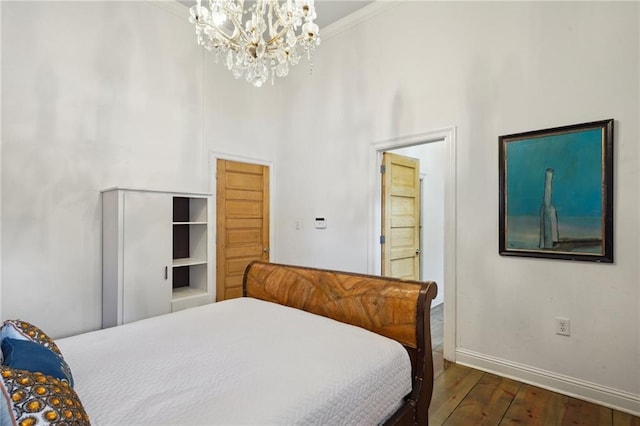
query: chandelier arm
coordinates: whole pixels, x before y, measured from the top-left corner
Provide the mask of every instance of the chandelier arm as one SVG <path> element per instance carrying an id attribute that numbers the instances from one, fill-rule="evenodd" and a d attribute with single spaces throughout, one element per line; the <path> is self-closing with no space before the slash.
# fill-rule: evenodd
<path id="1" fill-rule="evenodd" d="M 269 1 L 268 11 L 268 15 L 267 13 L 268 18 L 269 34 L 269 36 L 273 38 L 273 31 L 274 33 L 273 24 L 273 3 Z"/>
<path id="2" fill-rule="evenodd" d="M 288 29 L 289 28 L 284 27 L 280 32 L 271 38 L 266 42 L 266 46 L 270 46 L 270 45 L 275 43 L 277 40 L 282 38 L 286 33 Z M 303 36 L 301 35 L 297 36 L 299 37 L 299 38 Z"/>
<path id="3" fill-rule="evenodd" d="M 221 31 L 216 30 L 216 36 L 222 39 L 230 44 L 233 40 L 232 38 L 225 33 Z"/>
<path id="4" fill-rule="evenodd" d="M 249 38 L 247 34 L 238 20 L 236 16 L 231 16 L 231 19 L 233 23 L 235 28 L 239 30 L 239 35 L 245 42 L 249 40 Z M 232 37 L 228 37 L 229 42 L 230 41 L 235 41 L 235 36 L 233 39 Z"/>
<path id="5" fill-rule="evenodd" d="M 238 9 L 240 10 L 239 15 L 240 13 L 240 17 L 244 12 L 244 1 L 246 0 L 236 0 L 237 2 Z M 234 19 L 234 26 L 237 22 L 236 19 L 235 21 Z M 236 24 L 237 27 L 242 28 L 242 26 L 237 26 Z M 234 17 L 236 16 L 232 14 L 231 16 Z"/>
<path id="6" fill-rule="evenodd" d="M 291 26 L 292 26 L 293 20 L 293 18 L 292 18 L 287 21 L 284 17 L 282 13 L 279 8 L 276 8 L 276 15 L 278 20 L 283 28 L 285 28 Z"/>

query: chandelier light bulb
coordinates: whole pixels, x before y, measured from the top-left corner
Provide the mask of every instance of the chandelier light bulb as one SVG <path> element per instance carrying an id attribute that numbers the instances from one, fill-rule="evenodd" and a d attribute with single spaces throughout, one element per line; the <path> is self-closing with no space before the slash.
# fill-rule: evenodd
<path id="1" fill-rule="evenodd" d="M 318 25 L 313 22 L 317 17 L 313 0 L 258 0 L 244 11 L 244 0 L 196 0 L 196 5 L 190 8 L 189 21 L 195 26 L 198 43 L 210 51 L 215 51 L 216 55 L 223 54 L 226 59 L 226 66 L 236 78 L 241 78 L 244 74 L 246 81 L 259 88 L 271 77 L 272 85 L 276 77 L 284 77 L 288 74 L 289 66 L 295 66 L 299 61 L 301 53 L 305 53 L 310 60 L 314 49 L 320 44 L 319 30 Z M 209 6 L 202 5 L 205 1 Z"/>

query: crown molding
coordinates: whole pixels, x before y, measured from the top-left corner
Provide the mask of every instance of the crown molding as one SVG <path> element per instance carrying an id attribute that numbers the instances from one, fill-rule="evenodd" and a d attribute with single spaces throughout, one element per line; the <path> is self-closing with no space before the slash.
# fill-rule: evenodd
<path id="1" fill-rule="evenodd" d="M 182 19 L 186 22 L 188 22 L 189 14 L 189 8 L 175 0 L 145 0 L 146 3 L 153 5 L 162 9 L 168 12 L 173 15 Z"/>
<path id="2" fill-rule="evenodd" d="M 377 0 L 332 23 L 323 28 L 320 29 L 320 36 L 323 41 L 328 40 L 344 32 L 348 31 L 361 24 L 399 5 L 404 3 L 409 0 Z"/>

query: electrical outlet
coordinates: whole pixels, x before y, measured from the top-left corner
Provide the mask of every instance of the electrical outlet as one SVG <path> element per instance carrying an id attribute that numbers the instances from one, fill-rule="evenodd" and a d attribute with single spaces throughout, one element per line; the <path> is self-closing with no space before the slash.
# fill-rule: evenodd
<path id="1" fill-rule="evenodd" d="M 570 320 L 566 318 L 562 318 L 556 317 L 556 334 L 559 335 L 566 336 L 570 336 Z"/>

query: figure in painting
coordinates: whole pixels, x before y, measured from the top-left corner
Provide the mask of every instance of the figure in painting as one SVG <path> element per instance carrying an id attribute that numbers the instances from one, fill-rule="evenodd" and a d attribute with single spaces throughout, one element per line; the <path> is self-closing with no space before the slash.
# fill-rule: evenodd
<path id="1" fill-rule="evenodd" d="M 559 239 L 557 213 L 555 208 L 552 203 L 553 180 L 554 170 L 551 168 L 547 168 L 545 172 L 544 193 L 540 213 L 540 231 L 539 248 L 553 248 L 558 244 Z"/>

